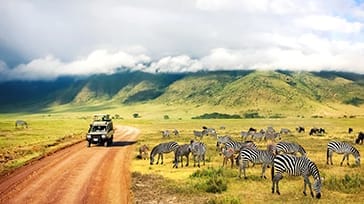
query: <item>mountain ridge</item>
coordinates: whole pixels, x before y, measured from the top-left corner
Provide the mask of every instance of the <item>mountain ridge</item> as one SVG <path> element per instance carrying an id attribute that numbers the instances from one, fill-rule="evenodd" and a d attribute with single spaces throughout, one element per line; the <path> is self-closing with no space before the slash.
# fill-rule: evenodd
<path id="1" fill-rule="evenodd" d="M 101 74 L 83 78 L 62 77 L 54 81 L 35 81 L 31 82 L 21 81 L 4 82 L 0 84 L 0 112 L 35 111 L 41 111 L 52 106 L 65 104 L 88 105 L 95 103 L 111 102 L 117 105 L 131 105 L 141 103 L 150 103 L 170 105 L 180 105 L 184 104 L 218 106 L 237 108 L 248 110 L 262 110 L 274 112 L 275 110 L 306 111 L 314 112 L 315 110 L 324 109 L 336 111 L 332 105 L 342 108 L 350 106 L 361 107 L 364 102 L 364 75 L 345 72 L 313 72 L 299 71 L 301 72 L 279 70 L 271 71 L 262 71 L 250 70 L 248 71 L 207 71 L 192 73 L 149 73 L 138 71 L 124 71 L 109 75 Z"/>

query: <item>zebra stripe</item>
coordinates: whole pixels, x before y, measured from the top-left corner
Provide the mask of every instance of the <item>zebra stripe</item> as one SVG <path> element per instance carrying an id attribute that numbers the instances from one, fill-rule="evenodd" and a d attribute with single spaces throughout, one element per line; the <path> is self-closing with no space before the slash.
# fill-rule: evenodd
<path id="1" fill-rule="evenodd" d="M 187 167 L 189 164 L 189 157 L 190 151 L 189 144 L 185 144 L 181 145 L 176 149 L 175 154 L 175 158 L 173 168 L 178 168 L 178 163 L 180 158 L 181 164 L 182 168 L 183 166 L 183 156 L 185 156 L 187 160 L 187 162 L 185 166 Z"/>
<path id="2" fill-rule="evenodd" d="M 234 140 L 229 136 L 227 135 L 223 136 L 217 136 L 216 151 L 219 151 L 221 149 L 220 146 L 222 144 L 226 145 L 225 144 L 226 142 Z"/>
<path id="3" fill-rule="evenodd" d="M 281 141 L 276 144 L 276 154 L 283 153 L 289 154 L 293 154 L 295 155 L 298 151 L 301 155 L 302 156 L 306 156 L 306 152 L 304 148 L 300 145 L 296 143 L 290 142 L 285 142 Z"/>
<path id="4" fill-rule="evenodd" d="M 309 178 L 311 175 L 314 179 L 313 189 L 316 191 L 316 198 L 321 198 L 321 186 L 322 186 L 320 174 L 316 164 L 306 157 L 297 157 L 293 155 L 284 154 L 282 155 L 277 155 L 274 159 L 273 165 L 271 170 L 272 176 L 272 193 L 274 193 L 276 188 L 276 193 L 280 196 L 279 185 L 279 181 L 283 178 L 282 174 L 285 173 L 292 176 L 303 176 L 304 180 L 304 190 L 303 192 L 306 196 L 306 188 L 308 184 L 312 198 L 314 196 Z"/>
<path id="5" fill-rule="evenodd" d="M 249 161 L 253 163 L 254 164 L 262 164 L 262 171 L 261 178 L 266 178 L 265 173 L 267 166 L 272 164 L 275 156 L 274 155 L 272 150 L 262 150 L 250 148 L 242 148 L 240 152 L 239 160 L 240 160 L 239 176 L 241 179 L 241 171 L 243 170 L 245 179 L 247 178 L 246 173 L 246 169 L 248 166 Z"/>
<path id="6" fill-rule="evenodd" d="M 198 164 L 197 166 L 200 167 L 200 160 L 203 160 L 203 164 L 205 165 L 205 157 L 206 151 L 207 149 L 205 144 L 200 142 L 196 142 L 192 140 L 189 146 L 189 147 L 194 159 L 194 167 L 196 166 L 196 162 L 197 160 Z"/>
<path id="7" fill-rule="evenodd" d="M 248 147 L 256 149 L 257 148 L 256 144 L 252 141 L 247 141 L 241 142 L 232 140 L 225 143 L 225 145 L 226 148 L 231 148 L 233 149 L 235 153 L 239 153 L 242 148 L 246 148 Z"/>
<path id="8" fill-rule="evenodd" d="M 347 160 L 347 165 L 349 165 L 349 155 L 351 154 L 354 156 L 356 165 L 360 166 L 360 154 L 358 150 L 354 147 L 348 143 L 344 142 L 332 141 L 330 141 L 327 146 L 327 164 L 329 164 L 329 160 L 330 160 L 330 164 L 333 165 L 332 158 L 333 152 L 335 152 L 339 154 L 344 154 L 343 158 L 340 165 L 342 166 L 343 163 L 346 158 Z"/>
<path id="9" fill-rule="evenodd" d="M 154 161 L 154 158 L 157 153 L 158 155 L 158 160 L 157 160 L 156 164 L 158 164 L 161 157 L 161 164 L 163 164 L 163 154 L 165 153 L 169 153 L 176 150 L 178 147 L 179 146 L 177 142 L 171 141 L 173 142 L 161 143 L 155 146 L 152 150 L 150 154 L 150 165 L 153 165 Z"/>

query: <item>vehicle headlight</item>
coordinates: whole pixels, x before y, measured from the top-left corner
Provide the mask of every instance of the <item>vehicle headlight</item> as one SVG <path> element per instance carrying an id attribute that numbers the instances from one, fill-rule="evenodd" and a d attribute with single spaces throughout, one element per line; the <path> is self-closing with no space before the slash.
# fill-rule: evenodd
<path id="1" fill-rule="evenodd" d="M 91 135 L 88 134 L 86 137 L 87 139 L 91 139 Z"/>
<path id="2" fill-rule="evenodd" d="M 104 139 L 106 138 L 106 135 L 104 135 L 100 136 Z"/>

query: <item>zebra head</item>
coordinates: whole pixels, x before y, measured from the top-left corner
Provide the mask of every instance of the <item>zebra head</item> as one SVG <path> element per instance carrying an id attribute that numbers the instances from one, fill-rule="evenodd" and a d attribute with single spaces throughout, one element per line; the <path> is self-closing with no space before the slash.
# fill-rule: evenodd
<path id="1" fill-rule="evenodd" d="M 319 199 L 321 198 L 321 191 L 322 183 L 320 178 L 316 179 L 315 180 L 313 186 L 313 188 L 316 192 L 316 198 Z"/>
<path id="2" fill-rule="evenodd" d="M 360 156 L 359 156 L 355 158 L 355 164 L 358 166 L 360 166 Z"/>

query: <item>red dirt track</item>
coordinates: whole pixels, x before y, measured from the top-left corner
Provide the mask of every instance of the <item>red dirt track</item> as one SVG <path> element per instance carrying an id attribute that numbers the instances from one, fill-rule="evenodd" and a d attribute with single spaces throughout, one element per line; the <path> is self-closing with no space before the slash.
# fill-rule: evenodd
<path id="1" fill-rule="evenodd" d="M 80 143 L 59 151 L 51 155 L 23 167 L 4 177 L 0 178 L 0 203 L 14 204 L 25 203 L 112 203 L 133 203 L 132 195 L 130 191 L 131 180 L 130 165 L 133 156 L 134 144 L 139 134 L 139 130 L 133 127 L 121 126 L 117 126 L 114 136 L 114 144 L 110 147 L 96 146 L 86 147 L 86 141 Z"/>

